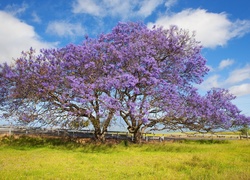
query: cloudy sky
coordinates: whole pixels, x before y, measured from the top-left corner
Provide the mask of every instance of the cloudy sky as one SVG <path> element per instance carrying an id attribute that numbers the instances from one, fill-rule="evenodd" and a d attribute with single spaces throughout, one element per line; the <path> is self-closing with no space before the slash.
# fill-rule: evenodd
<path id="1" fill-rule="evenodd" d="M 70 43 L 80 44 L 86 35 L 94 37 L 101 33 L 108 33 L 120 21 L 140 21 L 145 23 L 149 28 L 155 25 L 167 28 L 173 24 L 190 31 L 195 31 L 197 40 L 201 41 L 204 48 L 202 52 L 204 56 L 207 60 L 207 64 L 210 69 L 209 74 L 205 77 L 204 81 L 199 87 L 201 93 L 206 91 L 213 87 L 219 87 L 228 89 L 238 97 L 234 102 L 244 113 L 250 116 L 250 15 L 249 11 L 250 1 L 246 0 L 214 0 L 212 1 L 204 0 L 104 0 L 16 0 L 0 0 L 0 63 L 6 62 L 11 63 L 16 58 L 20 56 L 21 51 L 29 49 L 31 46 L 38 50 L 42 48 L 62 47 Z"/>

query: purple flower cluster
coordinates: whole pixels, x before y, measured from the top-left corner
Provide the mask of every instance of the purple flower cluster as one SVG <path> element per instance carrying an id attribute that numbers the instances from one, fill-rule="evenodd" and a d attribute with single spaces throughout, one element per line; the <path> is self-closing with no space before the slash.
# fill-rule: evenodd
<path id="1" fill-rule="evenodd" d="M 201 47 L 194 37 L 187 32 L 174 26 L 166 30 L 161 28 L 148 29 L 143 23 L 119 23 L 109 34 L 102 34 L 96 39 L 87 38 L 80 46 L 72 44 L 60 49 L 47 49 L 41 50 L 40 54 L 36 56 L 33 49 L 22 54 L 20 58 L 16 60 L 13 67 L 6 64 L 0 66 L 1 98 L 13 102 L 17 99 L 25 100 L 24 106 L 28 105 L 27 101 L 46 104 L 45 108 L 56 116 L 69 118 L 76 117 L 88 118 L 96 131 L 96 137 L 106 132 L 110 123 L 116 116 L 120 116 L 128 126 L 128 130 L 132 133 L 137 133 L 143 128 L 150 128 L 160 126 L 164 128 L 174 129 L 179 128 L 188 128 L 194 130 L 210 130 L 216 128 L 228 128 L 234 125 L 249 123 L 249 119 L 242 115 L 235 105 L 230 102 L 234 97 L 225 90 L 212 89 L 203 97 L 199 95 L 193 85 L 202 82 L 203 78 L 207 73 L 206 61 L 201 55 Z M 56 121 L 66 121 L 59 118 L 55 118 Z"/>

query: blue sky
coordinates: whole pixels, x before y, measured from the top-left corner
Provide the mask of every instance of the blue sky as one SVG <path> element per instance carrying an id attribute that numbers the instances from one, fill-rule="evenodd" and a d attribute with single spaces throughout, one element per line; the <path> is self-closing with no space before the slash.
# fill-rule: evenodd
<path id="1" fill-rule="evenodd" d="M 140 21 L 145 23 L 149 28 L 154 25 L 161 26 L 167 28 L 173 24 L 177 25 L 181 28 L 188 29 L 190 32 L 195 31 L 197 40 L 201 41 L 204 48 L 202 52 L 204 56 L 207 60 L 207 64 L 211 69 L 209 73 L 205 78 L 203 83 L 198 86 L 201 93 L 206 91 L 213 87 L 227 88 L 238 97 L 234 102 L 246 115 L 250 116 L 250 15 L 249 10 L 250 4 L 250 0 L 215 0 L 211 1 L 205 0 L 102 0 L 13 0 L 0 0 L 0 63 L 5 62 L 12 63 L 13 59 L 20 56 L 21 51 L 28 50 L 31 46 L 38 50 L 44 48 L 62 47 L 70 43 L 78 44 L 82 42 L 86 34 L 94 38 L 99 34 L 108 32 L 120 21 Z"/>

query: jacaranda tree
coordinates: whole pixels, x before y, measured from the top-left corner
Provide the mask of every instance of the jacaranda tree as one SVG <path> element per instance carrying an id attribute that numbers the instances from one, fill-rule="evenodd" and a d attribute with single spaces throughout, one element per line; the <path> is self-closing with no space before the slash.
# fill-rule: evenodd
<path id="1" fill-rule="evenodd" d="M 199 131 L 209 131 L 220 128 L 226 129 L 236 125 L 248 124 L 250 119 L 242 115 L 236 106 L 230 102 L 235 98 L 225 89 L 213 89 L 204 96 L 199 95 L 193 85 L 201 83 L 208 70 L 205 64 L 206 60 L 201 55 L 201 46 L 189 32 L 173 26 L 166 30 L 161 28 L 148 29 L 143 23 L 119 23 L 109 34 L 102 34 L 96 39 L 87 38 L 81 45 L 69 45 L 64 48 L 41 50 L 40 55 L 35 55 L 33 49 L 23 53 L 21 57 L 16 60 L 13 66 L 5 64 L 1 66 L 0 82 L 2 87 L 0 91 L 2 104 L 8 112 L 5 117 L 13 116 L 18 117 L 20 121 L 28 123 L 35 122 L 58 125 L 69 126 L 76 124 L 93 125 L 95 132 L 95 139 L 104 141 L 104 135 L 112 120 L 119 116 L 123 119 L 129 132 L 134 134 L 134 141 L 139 143 L 141 134 L 146 129 L 187 129 Z"/>

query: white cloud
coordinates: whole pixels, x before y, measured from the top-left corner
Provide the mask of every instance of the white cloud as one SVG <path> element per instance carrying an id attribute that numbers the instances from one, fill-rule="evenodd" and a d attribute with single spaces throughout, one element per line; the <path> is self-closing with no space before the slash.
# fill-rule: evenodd
<path id="1" fill-rule="evenodd" d="M 58 36 L 65 37 L 73 37 L 73 38 L 77 36 L 83 36 L 85 32 L 84 28 L 82 27 L 80 23 L 77 23 L 75 24 L 62 21 L 53 21 L 55 22 L 50 22 L 46 30 L 47 33 L 50 33 Z"/>
<path id="2" fill-rule="evenodd" d="M 246 33 L 250 32 L 250 21 L 248 20 L 237 20 L 231 24 L 229 36 L 232 37 L 241 37 L 245 35 Z"/>
<path id="3" fill-rule="evenodd" d="M 144 2 L 143 0 L 139 10 L 137 14 L 143 16 L 147 17 L 148 16 L 152 14 L 152 13 L 156 8 L 157 7 L 161 4 L 162 4 L 162 0 L 157 0 L 159 1 L 153 0 L 144 0 Z"/>
<path id="4" fill-rule="evenodd" d="M 168 29 L 170 25 L 176 25 L 181 28 L 196 32 L 196 39 L 201 42 L 204 47 L 213 48 L 217 46 L 222 46 L 226 45 L 229 40 L 233 38 L 242 36 L 250 31 L 250 21 L 246 20 L 238 20 L 234 22 L 230 21 L 225 13 L 216 13 L 208 12 L 203 9 L 187 9 L 178 13 L 169 15 L 163 15 L 157 19 L 154 23 L 149 23 L 148 26 L 151 27 L 155 24 L 161 26 Z"/>
<path id="5" fill-rule="evenodd" d="M 242 82 L 246 80 L 250 80 L 250 65 L 246 65 L 244 68 L 238 69 L 235 70 L 231 72 L 229 76 L 226 80 L 226 83 L 229 84 L 233 84 Z"/>
<path id="6" fill-rule="evenodd" d="M 130 0 L 123 1 L 125 0 L 103 0 L 98 2 L 100 2 L 99 6 L 100 5 L 102 8 L 102 16 L 109 16 L 116 17 L 118 16 L 124 18 L 122 19 L 126 19 L 134 13 L 132 13 L 132 9 L 136 4 L 138 2 Z"/>
<path id="7" fill-rule="evenodd" d="M 232 65 L 234 62 L 234 60 L 230 59 L 224 59 L 226 60 L 222 60 L 219 65 L 219 69 L 221 70 L 227 67 Z"/>
<path id="8" fill-rule="evenodd" d="M 233 86 L 229 88 L 230 93 L 231 93 L 237 96 L 249 95 L 250 93 L 250 83 L 244 83 L 244 84 Z"/>
<path id="9" fill-rule="evenodd" d="M 167 0 L 165 3 L 165 5 L 168 9 L 175 5 L 176 4 L 178 0 Z"/>
<path id="10" fill-rule="evenodd" d="M 208 90 L 212 88 L 216 88 L 220 87 L 221 83 L 219 83 L 219 80 L 220 76 L 216 74 L 217 75 L 213 75 L 209 77 L 199 85 L 197 85 L 199 89 L 206 90 Z"/>
<path id="11" fill-rule="evenodd" d="M 101 11 L 102 11 L 100 6 L 97 5 L 99 4 L 95 1 L 91 0 L 77 0 L 77 2 L 73 3 L 73 12 L 76 13 L 85 13 L 90 14 L 96 16 L 101 16 Z"/>
<path id="12" fill-rule="evenodd" d="M 1 38 L 0 45 L 0 63 L 5 62 L 11 62 L 13 58 L 21 57 L 20 56 L 22 51 L 25 51 L 32 47 L 38 51 L 43 48 L 46 48 L 53 47 L 52 43 L 43 42 L 40 38 L 35 32 L 33 27 L 21 21 L 12 15 L 7 13 L 3 11 L 0 11 L 0 40 Z"/>
<path id="13" fill-rule="evenodd" d="M 33 19 L 32 18 L 33 22 L 40 23 L 41 23 L 41 19 L 40 18 L 36 13 L 37 12 L 33 12 L 31 15 Z"/>
<path id="14" fill-rule="evenodd" d="M 237 96 L 243 96 L 250 95 L 250 65 L 246 65 L 245 67 L 238 69 L 233 70 L 225 80 L 225 78 L 221 78 L 218 74 L 212 75 L 205 79 L 203 83 L 196 86 L 201 90 L 206 90 L 206 91 L 214 87 L 223 88 L 229 89 L 231 93 Z"/>
<path id="15" fill-rule="evenodd" d="M 73 13 L 80 13 L 89 14 L 94 16 L 101 17 L 110 16 L 115 17 L 119 16 L 123 19 L 127 19 L 130 17 L 146 17 L 152 14 L 152 13 L 159 5 L 163 3 L 163 0 L 76 0 L 73 4 Z"/>
<path id="16" fill-rule="evenodd" d="M 24 13 L 28 7 L 29 6 L 25 3 L 23 3 L 20 5 L 14 4 L 8 5 L 5 7 L 5 11 L 14 16 Z"/>
<path id="17" fill-rule="evenodd" d="M 210 77 L 206 79 L 203 83 L 207 85 L 214 85 L 209 87 L 215 87 L 215 85 L 218 85 L 220 84 L 220 87 L 225 86 L 230 86 L 235 85 L 239 83 L 245 82 L 250 80 L 250 65 L 246 65 L 245 67 L 232 70 L 229 75 L 224 81 L 218 82 L 219 76 L 217 75 L 210 76 Z"/>
<path id="18" fill-rule="evenodd" d="M 215 70 L 212 66 L 208 65 L 205 66 L 209 69 L 209 72 L 214 72 Z"/>

